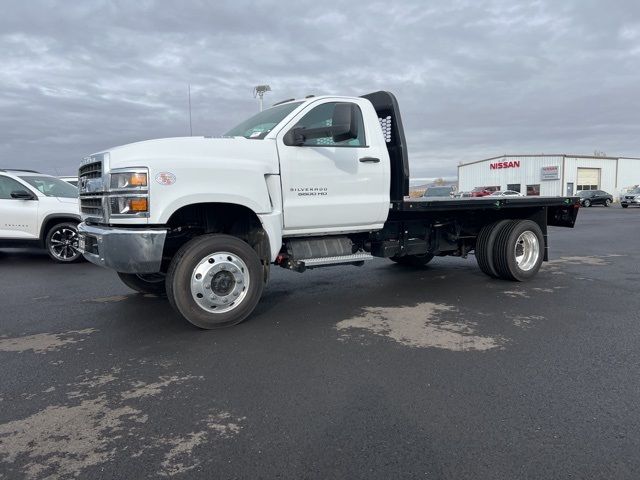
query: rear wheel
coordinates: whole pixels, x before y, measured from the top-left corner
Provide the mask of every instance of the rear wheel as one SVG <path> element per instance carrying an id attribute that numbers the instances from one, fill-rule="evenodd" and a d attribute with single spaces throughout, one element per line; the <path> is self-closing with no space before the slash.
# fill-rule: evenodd
<path id="1" fill-rule="evenodd" d="M 502 228 L 512 221 L 510 220 L 500 220 L 482 228 L 476 240 L 475 254 L 478 265 L 483 273 L 495 278 L 500 277 L 494 266 L 493 255 L 493 250 L 496 237 Z"/>
<path id="2" fill-rule="evenodd" d="M 493 259 L 495 268 L 500 277 L 507 280 L 524 281 L 536 275 L 542 263 L 544 254 L 544 239 L 541 229 L 535 222 L 528 220 L 517 220 L 509 223 L 501 229 L 496 238 L 493 253 Z"/>
<path id="3" fill-rule="evenodd" d="M 398 256 L 390 257 L 390 260 L 400 265 L 406 266 L 417 267 L 421 267 L 427 265 L 434 257 L 434 255 L 426 253 L 421 255 L 412 255 Z"/>
<path id="4" fill-rule="evenodd" d="M 69 222 L 64 222 L 55 225 L 49 230 L 45 238 L 45 246 L 50 257 L 57 262 L 62 263 L 71 263 L 79 261 L 84 258 L 78 248 L 78 241 L 77 224 Z"/>
<path id="5" fill-rule="evenodd" d="M 140 293 L 162 295 L 166 293 L 166 289 L 165 285 L 166 275 L 161 273 L 143 274 L 132 274 L 117 272 L 118 276 L 123 283 L 130 288 Z"/>
<path id="6" fill-rule="evenodd" d="M 586 207 L 590 207 L 591 205 L 591 201 L 587 199 L 585 201 L 584 199 L 583 206 Z"/>
<path id="7" fill-rule="evenodd" d="M 171 261 L 167 275 L 166 283 L 168 299 L 175 310 L 195 326 L 205 329 L 221 328 L 238 324 L 253 312 L 261 296 L 264 286 L 262 265 L 256 251 L 245 242 L 236 237 L 220 234 L 210 234 L 198 237 L 183 245 Z"/>

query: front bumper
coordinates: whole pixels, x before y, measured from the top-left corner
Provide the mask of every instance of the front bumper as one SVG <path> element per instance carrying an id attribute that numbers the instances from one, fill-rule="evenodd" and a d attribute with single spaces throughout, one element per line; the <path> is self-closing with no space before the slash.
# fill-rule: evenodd
<path id="1" fill-rule="evenodd" d="M 78 225 L 78 232 L 80 237 L 79 249 L 87 260 L 97 265 L 115 270 L 124 273 L 155 273 L 160 271 L 164 244 L 167 233 L 166 229 L 159 228 L 153 229 L 126 228 L 89 225 L 83 222 Z"/>
<path id="2" fill-rule="evenodd" d="M 640 198 L 637 198 L 629 199 L 624 198 L 620 200 L 621 205 L 635 205 L 640 206 Z"/>

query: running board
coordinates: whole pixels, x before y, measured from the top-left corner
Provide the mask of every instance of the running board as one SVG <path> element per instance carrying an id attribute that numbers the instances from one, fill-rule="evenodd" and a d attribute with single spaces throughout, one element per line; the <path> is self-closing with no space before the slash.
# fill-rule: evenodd
<path id="1" fill-rule="evenodd" d="M 325 266 L 345 264 L 361 264 L 374 258 L 370 253 L 358 253 L 347 255 L 316 258 L 300 259 L 298 263 L 302 264 L 306 268 L 311 268 Z"/>

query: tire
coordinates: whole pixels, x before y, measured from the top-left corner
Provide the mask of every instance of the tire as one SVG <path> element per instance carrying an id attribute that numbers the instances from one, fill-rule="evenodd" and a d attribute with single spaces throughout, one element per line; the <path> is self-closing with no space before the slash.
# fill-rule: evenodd
<path id="1" fill-rule="evenodd" d="M 166 292 L 166 287 L 165 283 L 166 279 L 165 275 L 160 273 L 154 274 L 133 274 L 117 272 L 120 279 L 126 286 L 140 293 L 147 294 L 164 295 Z"/>
<path id="2" fill-rule="evenodd" d="M 494 278 L 498 278 L 499 275 L 495 268 L 493 260 L 493 250 L 496 237 L 502 228 L 512 221 L 510 220 L 500 220 L 482 228 L 476 240 L 475 254 L 478 265 L 483 273 Z"/>
<path id="3" fill-rule="evenodd" d="M 214 329 L 227 327 L 240 323 L 252 313 L 259 301 L 264 287 L 263 276 L 263 267 L 255 250 L 246 243 L 236 237 L 220 234 L 207 234 L 191 240 L 181 247 L 172 260 L 169 267 L 166 280 L 167 296 L 173 308 L 192 324 L 203 329 Z"/>
<path id="4" fill-rule="evenodd" d="M 390 260 L 400 265 L 414 267 L 422 267 L 426 265 L 434 258 L 433 254 L 426 253 L 421 255 L 412 255 L 398 256 L 390 257 Z"/>
<path id="5" fill-rule="evenodd" d="M 78 243 L 77 224 L 70 222 L 61 222 L 51 227 L 48 231 L 45 237 L 45 247 L 50 257 L 55 261 L 59 263 L 74 263 L 83 260 L 83 254 L 77 249 Z"/>
<path id="6" fill-rule="evenodd" d="M 585 207 L 591 207 L 591 201 L 587 199 L 588 200 L 584 200 L 583 205 Z"/>
<path id="7" fill-rule="evenodd" d="M 612 200 L 610 199 L 606 199 L 604 204 L 606 208 L 607 207 L 610 207 L 611 203 L 612 205 Z"/>
<path id="8" fill-rule="evenodd" d="M 624 205 L 621 205 L 622 208 L 628 208 L 628 205 L 622 204 Z"/>
<path id="9" fill-rule="evenodd" d="M 528 220 L 514 220 L 502 228 L 496 238 L 493 251 L 493 259 L 495 268 L 500 277 L 506 280 L 525 281 L 536 275 L 543 261 L 545 248 L 544 237 L 540 228 L 535 222 Z M 519 253 L 523 254 L 518 260 Z"/>

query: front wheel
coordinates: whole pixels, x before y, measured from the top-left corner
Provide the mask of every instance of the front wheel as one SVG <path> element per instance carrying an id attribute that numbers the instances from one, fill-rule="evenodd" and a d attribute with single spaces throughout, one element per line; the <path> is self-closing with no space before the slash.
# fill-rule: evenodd
<path id="1" fill-rule="evenodd" d="M 624 208 L 628 208 L 628 205 L 626 204 L 622 204 L 621 207 Z"/>
<path id="2" fill-rule="evenodd" d="M 609 207 L 612 203 L 612 200 L 610 199 L 606 199 L 605 202 L 605 207 Z"/>
<path id="3" fill-rule="evenodd" d="M 168 299 L 175 310 L 196 327 L 207 329 L 215 329 L 235 325 L 241 322 L 252 313 L 260 299 L 264 287 L 262 265 L 256 251 L 245 242 L 236 237 L 220 234 L 210 234 L 197 237 L 183 245 L 171 261 L 167 275 L 166 283 Z"/>
<path id="4" fill-rule="evenodd" d="M 64 222 L 55 225 L 49 229 L 45 238 L 45 246 L 50 257 L 57 262 L 62 263 L 71 263 L 79 261 L 83 258 L 82 254 L 78 249 L 78 241 L 77 224 L 69 222 Z"/>
<path id="5" fill-rule="evenodd" d="M 118 276 L 123 283 L 130 288 L 140 293 L 162 295 L 166 293 L 165 281 L 166 277 L 163 273 L 141 274 L 133 274 L 117 272 Z"/>
<path id="6" fill-rule="evenodd" d="M 398 256 L 390 257 L 390 261 L 391 260 L 400 265 L 406 266 L 417 267 L 421 267 L 426 265 L 434 258 L 433 254 L 426 253 L 421 255 L 412 255 Z"/>

